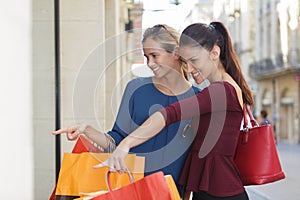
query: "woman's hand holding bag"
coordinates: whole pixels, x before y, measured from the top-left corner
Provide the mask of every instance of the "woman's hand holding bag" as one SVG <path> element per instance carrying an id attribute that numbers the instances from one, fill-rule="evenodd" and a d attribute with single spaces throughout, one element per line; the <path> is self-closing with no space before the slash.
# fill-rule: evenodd
<path id="1" fill-rule="evenodd" d="M 117 172 L 121 173 L 126 172 L 128 171 L 127 167 L 125 164 L 125 159 L 128 154 L 130 149 L 125 145 L 121 143 L 120 143 L 113 152 L 108 159 L 103 162 L 99 164 L 94 166 L 94 168 L 101 168 L 107 166 L 110 170 L 112 172 Z"/>

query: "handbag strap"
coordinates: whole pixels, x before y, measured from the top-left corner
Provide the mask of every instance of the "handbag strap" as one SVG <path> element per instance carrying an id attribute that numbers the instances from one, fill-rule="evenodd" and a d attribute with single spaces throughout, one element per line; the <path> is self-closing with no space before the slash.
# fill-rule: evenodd
<path id="1" fill-rule="evenodd" d="M 253 115 L 250 109 L 249 105 L 246 105 L 245 103 L 243 110 L 244 119 L 244 123 L 243 126 L 244 130 L 247 129 L 251 128 L 249 126 L 249 124 L 247 115 L 247 113 L 250 119 L 251 127 L 255 127 L 259 126 L 259 125 L 253 116 Z"/>
<path id="2" fill-rule="evenodd" d="M 242 142 L 243 144 L 247 144 L 248 142 L 249 133 L 249 129 L 250 129 L 254 127 L 258 127 L 259 125 L 253 116 L 253 115 L 250 109 L 249 105 L 244 105 L 243 109 L 243 113 L 244 121 L 242 135 Z M 250 119 L 251 126 L 250 128 L 247 115 L 247 113 Z"/>

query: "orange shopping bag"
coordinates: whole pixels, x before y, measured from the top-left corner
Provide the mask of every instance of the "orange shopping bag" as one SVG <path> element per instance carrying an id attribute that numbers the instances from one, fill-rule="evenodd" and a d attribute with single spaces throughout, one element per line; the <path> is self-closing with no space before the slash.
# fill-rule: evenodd
<path id="1" fill-rule="evenodd" d="M 109 190 L 107 193 L 91 198 L 93 200 L 179 200 L 180 198 L 177 189 L 171 192 L 173 186 L 169 187 L 169 185 L 175 184 L 173 180 L 173 184 L 171 179 L 165 177 L 162 171 L 160 171 L 147 176 L 141 179 L 136 181 L 132 180 L 130 184 L 121 188 L 113 189 L 111 185 L 112 181 L 110 177 L 111 173 L 107 173 L 107 182 Z M 177 187 L 175 186 L 174 190 Z M 175 192 L 177 191 L 177 195 Z M 129 176 L 131 175 L 126 174 Z M 167 178 L 169 181 L 168 183 Z"/>
<path id="2" fill-rule="evenodd" d="M 75 153 L 65 153 L 63 159 L 59 175 L 56 191 L 56 196 L 66 196 L 79 197 L 81 193 L 85 193 L 97 191 L 102 190 L 108 190 L 105 180 L 106 175 L 108 171 L 107 167 L 96 169 L 93 168 L 93 166 L 99 163 L 105 161 L 109 157 L 110 153 L 93 153 L 88 152 L 79 154 Z M 125 162 L 126 166 L 131 170 L 136 181 L 144 177 L 144 157 L 139 157 L 134 154 L 130 154 L 126 157 Z M 115 173 L 111 178 L 114 182 L 113 187 L 121 187 L 130 183 L 130 182 L 126 176 L 126 174 L 121 174 Z"/>
<path id="3" fill-rule="evenodd" d="M 103 152 L 103 149 L 101 149 L 91 143 L 90 139 L 89 141 L 85 136 L 79 136 L 73 148 L 72 153 L 76 153 L 91 152 L 98 153 Z M 55 186 L 51 195 L 49 199 L 50 200 L 58 199 L 58 197 L 55 197 L 56 190 L 56 186 Z M 72 198 L 73 197 L 69 198 L 72 199 Z M 64 199 L 66 199 L 65 197 Z"/>
<path id="4" fill-rule="evenodd" d="M 170 175 L 165 175 L 165 179 L 166 181 L 171 194 L 172 200 L 180 200 L 180 196 L 176 185 L 172 176 Z"/>

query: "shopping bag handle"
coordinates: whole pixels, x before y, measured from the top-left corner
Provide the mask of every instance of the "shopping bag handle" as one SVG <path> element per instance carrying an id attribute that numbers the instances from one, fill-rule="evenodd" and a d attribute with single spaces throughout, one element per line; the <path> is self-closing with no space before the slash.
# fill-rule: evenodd
<path id="1" fill-rule="evenodd" d="M 108 171 L 106 175 L 106 186 L 107 184 L 108 191 L 112 191 L 113 190 L 111 186 L 110 175 L 110 174 L 114 172 Z M 134 182 L 134 178 L 130 170 L 128 168 L 125 173 L 127 174 L 130 181 L 130 183 L 133 183 Z"/>

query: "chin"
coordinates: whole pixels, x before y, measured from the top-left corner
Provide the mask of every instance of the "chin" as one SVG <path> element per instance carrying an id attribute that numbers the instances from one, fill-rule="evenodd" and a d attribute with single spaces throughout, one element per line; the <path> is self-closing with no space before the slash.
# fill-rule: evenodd
<path id="1" fill-rule="evenodd" d="M 158 73 L 153 73 L 154 75 L 154 77 L 159 78 L 161 78 L 161 75 Z"/>
<path id="2" fill-rule="evenodd" d="M 205 80 L 203 79 L 197 79 L 194 81 L 198 84 L 200 84 Z"/>

